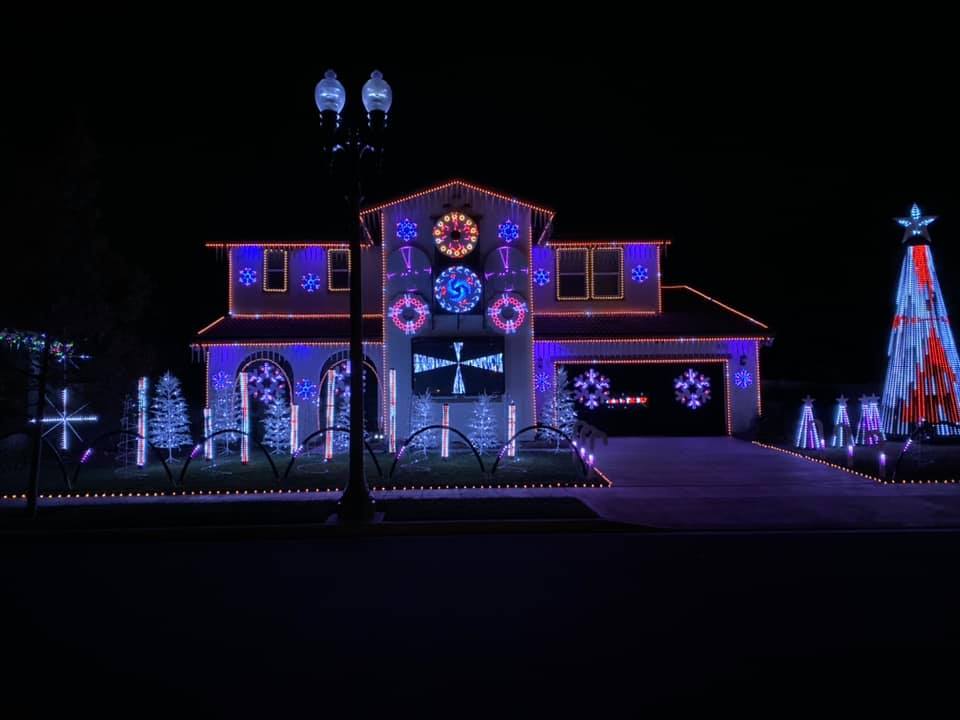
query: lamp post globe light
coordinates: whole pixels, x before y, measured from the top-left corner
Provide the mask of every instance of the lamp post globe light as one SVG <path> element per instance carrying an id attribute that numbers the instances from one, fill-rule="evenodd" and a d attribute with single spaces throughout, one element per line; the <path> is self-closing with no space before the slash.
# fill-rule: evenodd
<path id="1" fill-rule="evenodd" d="M 367 117 L 354 125 L 342 115 L 347 99 L 346 91 L 333 70 L 327 70 L 315 89 L 314 98 L 320 117 L 323 136 L 323 149 L 332 172 L 340 165 L 349 215 L 350 289 L 349 296 L 350 326 L 349 360 L 350 366 L 350 416 L 349 469 L 347 483 L 339 504 L 339 517 L 342 522 L 361 522 L 372 518 L 374 503 L 364 477 L 363 462 L 364 439 L 363 395 L 362 274 L 360 209 L 363 202 L 364 172 L 377 168 L 383 149 L 383 132 L 386 127 L 387 114 L 392 104 L 392 90 L 379 71 L 374 71 L 362 88 L 362 101 Z"/>

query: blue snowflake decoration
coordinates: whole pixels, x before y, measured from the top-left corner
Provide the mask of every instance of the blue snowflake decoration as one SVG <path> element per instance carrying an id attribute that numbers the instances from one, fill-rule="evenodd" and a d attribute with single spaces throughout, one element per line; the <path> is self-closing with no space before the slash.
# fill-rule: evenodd
<path id="1" fill-rule="evenodd" d="M 520 229 L 519 225 L 508 219 L 498 226 L 498 237 L 502 240 L 508 243 L 515 241 L 519 238 Z"/>
<path id="2" fill-rule="evenodd" d="M 211 379 L 212 386 L 215 391 L 222 391 L 231 385 L 231 377 L 224 371 L 219 371 L 213 375 Z"/>
<path id="3" fill-rule="evenodd" d="M 544 268 L 537 268 L 534 272 L 533 277 L 534 283 L 539 287 L 543 287 L 550 283 L 550 271 Z"/>
<path id="4" fill-rule="evenodd" d="M 743 367 L 734 374 L 734 382 L 737 387 L 741 389 L 748 389 L 753 383 L 753 377 L 751 373 Z"/>
<path id="5" fill-rule="evenodd" d="M 482 286 L 478 277 L 473 271 L 466 267 L 457 265 L 450 267 L 443 271 L 436 280 L 434 286 L 434 295 L 437 302 L 444 311 L 461 314 L 471 311 L 479 302 L 482 294 Z"/>
<path id="6" fill-rule="evenodd" d="M 300 400 L 307 401 L 314 399 L 318 393 L 318 386 L 309 379 L 304 378 L 296 382 L 295 389 L 295 394 Z"/>
<path id="7" fill-rule="evenodd" d="M 631 269 L 631 277 L 634 282 L 641 283 L 645 282 L 649 278 L 649 273 L 647 268 L 641 265 L 637 265 Z"/>
<path id="8" fill-rule="evenodd" d="M 238 275 L 240 284 L 246 287 L 249 287 L 255 284 L 257 280 L 257 274 L 256 270 L 250 267 L 245 267 L 240 270 Z"/>
<path id="9" fill-rule="evenodd" d="M 404 242 L 409 242 L 415 239 L 417 235 L 417 224 L 408 218 L 404 218 L 396 224 L 396 236 Z"/>
<path id="10" fill-rule="evenodd" d="M 552 383 L 549 374 L 543 371 L 538 371 L 535 376 L 534 381 L 536 391 L 542 393 L 547 392 L 552 387 Z"/>
<path id="11" fill-rule="evenodd" d="M 307 273 L 301 277 L 301 285 L 302 289 L 309 293 L 315 292 L 321 288 L 321 278 L 317 275 L 313 273 Z"/>

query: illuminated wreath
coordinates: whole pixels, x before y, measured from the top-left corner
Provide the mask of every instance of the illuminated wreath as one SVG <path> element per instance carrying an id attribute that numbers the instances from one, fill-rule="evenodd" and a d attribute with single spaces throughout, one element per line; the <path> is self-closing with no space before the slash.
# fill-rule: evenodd
<path id="1" fill-rule="evenodd" d="M 577 401 L 583 404 L 590 410 L 596 409 L 601 404 L 605 403 L 609 396 L 610 383 L 608 378 L 600 373 L 596 369 L 591 367 L 584 373 L 577 376 L 574 380 L 574 395 Z"/>
<path id="2" fill-rule="evenodd" d="M 633 282 L 642 283 L 648 279 L 649 275 L 647 268 L 641 265 L 637 265 L 631 269 L 631 275 Z"/>
<path id="3" fill-rule="evenodd" d="M 743 367 L 734 374 L 734 382 L 737 387 L 741 389 L 748 389 L 753 383 L 753 378 L 751 373 Z"/>
<path id="4" fill-rule="evenodd" d="M 434 295 L 437 302 L 445 311 L 455 313 L 466 313 L 473 309 L 480 300 L 482 289 L 481 281 L 472 270 L 463 266 L 452 266 L 443 271 L 438 277 L 434 284 Z"/>
<path id="5" fill-rule="evenodd" d="M 473 251 L 477 244 L 478 228 L 473 219 L 463 213 L 453 212 L 445 215 L 438 220 L 433 230 L 433 234 L 437 248 L 446 256 L 455 259 L 461 259 Z"/>
<path id="6" fill-rule="evenodd" d="M 538 268 L 534 271 L 533 280 L 538 287 L 543 287 L 550 283 L 550 271 L 544 268 Z"/>
<path id="7" fill-rule="evenodd" d="M 498 226 L 498 237 L 502 240 L 508 243 L 515 241 L 519 238 L 519 234 L 520 230 L 519 225 L 508 219 Z"/>
<path id="8" fill-rule="evenodd" d="M 405 218 L 396 224 L 396 234 L 398 238 L 405 242 L 409 242 L 415 239 L 417 235 L 417 224 L 408 218 Z"/>
<path id="9" fill-rule="evenodd" d="M 419 295 L 411 293 L 404 293 L 395 299 L 388 310 L 388 315 L 392 320 L 395 326 L 406 335 L 412 335 L 422 329 L 430 314 L 429 306 Z"/>
<path id="10" fill-rule="evenodd" d="M 515 333 L 523 323 L 528 312 L 528 305 L 519 295 L 505 292 L 501 294 L 489 305 L 487 313 L 491 320 L 498 330 L 507 334 Z"/>
<path id="11" fill-rule="evenodd" d="M 302 289 L 309 293 L 313 293 L 321 288 L 321 278 L 317 275 L 313 273 L 307 273 L 301 277 L 301 285 Z"/>
<path id="12" fill-rule="evenodd" d="M 221 391 L 227 388 L 231 383 L 231 378 L 226 372 L 221 370 L 214 374 L 210 380 L 215 391 Z"/>
<path id="13" fill-rule="evenodd" d="M 692 410 L 700 408 L 710 400 L 711 396 L 710 378 L 690 368 L 674 380 L 675 394 L 676 400 L 682 405 Z"/>
<path id="14" fill-rule="evenodd" d="M 257 280 L 257 274 L 256 270 L 250 267 L 245 267 L 240 270 L 238 275 L 240 284 L 246 287 L 249 287 L 255 284 Z"/>

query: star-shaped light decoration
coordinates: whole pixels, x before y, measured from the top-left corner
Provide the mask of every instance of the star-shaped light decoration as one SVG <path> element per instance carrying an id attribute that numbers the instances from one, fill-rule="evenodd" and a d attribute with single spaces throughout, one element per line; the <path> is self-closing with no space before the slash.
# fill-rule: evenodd
<path id="1" fill-rule="evenodd" d="M 841 406 L 846 407 L 848 403 L 848 398 L 846 398 L 842 393 L 840 396 L 836 398 L 836 402 Z"/>
<path id="2" fill-rule="evenodd" d="M 923 216 L 920 209 L 915 202 L 910 211 L 909 217 L 901 218 L 896 218 L 896 222 L 905 229 L 903 241 L 905 242 L 912 238 L 919 236 L 924 237 L 929 243 L 930 237 L 927 229 L 937 218 L 937 216 Z"/>
<path id="3" fill-rule="evenodd" d="M 86 404 L 73 411 L 69 410 L 68 390 L 64 388 L 61 392 L 61 407 L 57 406 L 48 396 L 45 401 L 54 410 L 54 414 L 43 416 L 41 422 L 46 425 L 53 425 L 42 435 L 45 436 L 59 429 L 61 433 L 60 449 L 69 450 L 69 437 L 71 432 L 77 439 L 82 441 L 82 437 L 74 427 L 74 424 L 97 422 L 99 418 L 95 415 L 84 415 L 80 413 L 88 406 Z"/>

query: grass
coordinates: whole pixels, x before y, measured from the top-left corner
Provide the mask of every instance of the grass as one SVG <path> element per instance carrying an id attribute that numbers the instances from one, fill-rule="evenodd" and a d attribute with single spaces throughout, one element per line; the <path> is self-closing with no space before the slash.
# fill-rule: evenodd
<path id="1" fill-rule="evenodd" d="M 798 449 L 786 444 L 779 444 L 784 448 L 813 459 L 819 459 L 863 473 L 888 482 L 893 481 L 896 466 L 896 482 L 960 481 L 960 444 L 946 444 L 938 445 L 915 443 L 910 447 L 897 468 L 897 461 L 904 446 L 904 441 L 888 441 L 872 447 L 855 446 L 852 461 L 848 459 L 847 448 L 826 448 L 819 451 Z M 880 460 L 881 452 L 886 456 L 885 468 L 881 469 Z"/>

